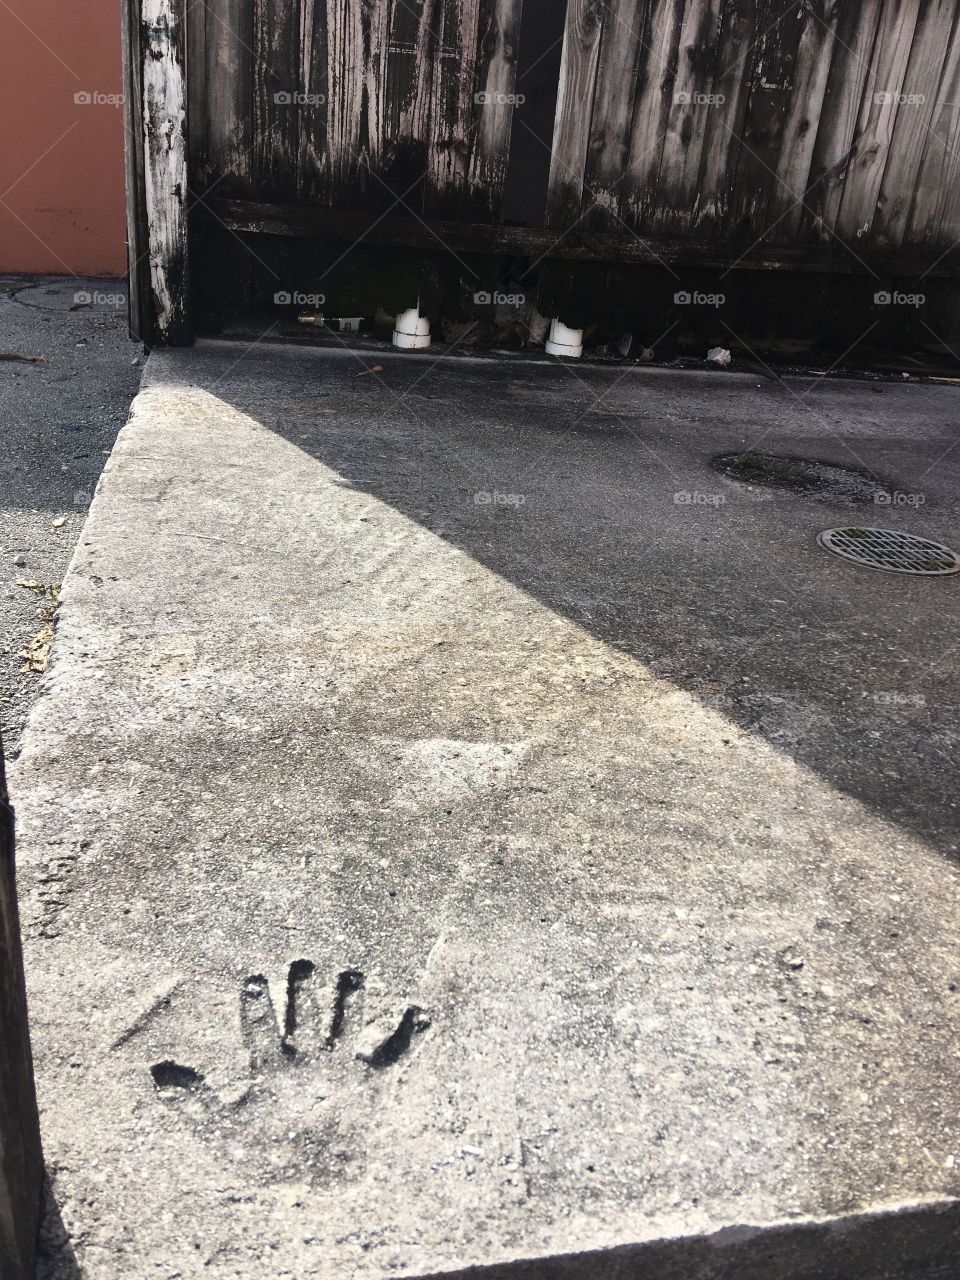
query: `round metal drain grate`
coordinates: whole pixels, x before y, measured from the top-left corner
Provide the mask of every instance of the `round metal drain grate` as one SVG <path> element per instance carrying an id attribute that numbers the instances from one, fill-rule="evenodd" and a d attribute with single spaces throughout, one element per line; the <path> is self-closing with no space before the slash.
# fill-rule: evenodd
<path id="1" fill-rule="evenodd" d="M 871 569 L 917 575 L 942 575 L 960 572 L 960 556 L 943 544 L 920 536 L 884 528 L 849 527 L 825 530 L 818 535 L 819 545 L 839 556 Z"/>

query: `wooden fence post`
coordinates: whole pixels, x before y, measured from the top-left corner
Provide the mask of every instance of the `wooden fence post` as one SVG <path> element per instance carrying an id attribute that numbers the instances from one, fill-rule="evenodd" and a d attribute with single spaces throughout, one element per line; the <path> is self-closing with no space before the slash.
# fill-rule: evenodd
<path id="1" fill-rule="evenodd" d="M 186 94 L 187 29 L 185 0 L 125 0 L 123 49 L 126 134 L 127 220 L 131 334 L 149 345 L 188 345 L 192 340 L 189 285 Z"/>
<path id="2" fill-rule="evenodd" d="M 32 1280 L 41 1196 L 42 1157 L 29 1035 L 14 867 L 14 815 L 7 798 L 3 768 L 3 755 L 0 743 L 0 1280 Z"/>

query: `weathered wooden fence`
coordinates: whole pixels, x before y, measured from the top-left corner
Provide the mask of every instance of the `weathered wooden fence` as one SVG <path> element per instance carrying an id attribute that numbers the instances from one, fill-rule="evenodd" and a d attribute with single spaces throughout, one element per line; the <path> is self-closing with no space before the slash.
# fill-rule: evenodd
<path id="1" fill-rule="evenodd" d="M 0 743 L 0 1280 L 32 1280 L 40 1202 L 42 1162 L 27 1017 L 25 989 L 15 883 L 13 811 L 8 803 L 4 776 L 2 747 Z"/>
<path id="2" fill-rule="evenodd" d="M 956 274 L 960 210 L 960 0 L 760 0 L 128 0 L 131 240 L 140 271 L 141 320 L 161 341 L 189 339 L 189 226 L 200 221 L 233 232 L 424 247 L 432 239 L 457 252 L 505 250 L 603 262 L 702 262 L 729 266 Z M 522 226 L 502 220 L 513 142 L 527 126 L 523 98 L 532 71 L 518 36 L 533 7 L 535 19 L 555 23 L 563 49 L 552 103 L 553 135 L 537 142 L 549 152 L 549 175 Z"/>

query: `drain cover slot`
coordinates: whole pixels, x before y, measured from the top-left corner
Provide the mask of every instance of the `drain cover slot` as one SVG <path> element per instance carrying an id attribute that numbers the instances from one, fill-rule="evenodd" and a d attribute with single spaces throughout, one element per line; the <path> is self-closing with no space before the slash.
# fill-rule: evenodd
<path id="1" fill-rule="evenodd" d="M 960 556 L 944 544 L 920 536 L 891 529 L 864 527 L 849 527 L 824 530 L 817 536 L 819 545 L 829 551 L 864 567 L 878 570 L 924 576 L 946 575 L 960 571 Z"/>

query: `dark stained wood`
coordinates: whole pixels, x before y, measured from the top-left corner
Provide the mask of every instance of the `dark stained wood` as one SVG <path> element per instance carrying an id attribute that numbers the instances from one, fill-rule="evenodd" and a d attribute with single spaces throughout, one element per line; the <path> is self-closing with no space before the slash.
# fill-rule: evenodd
<path id="1" fill-rule="evenodd" d="M 784 188 L 778 169 L 794 84 L 796 60 L 805 14 L 804 5 L 790 5 L 784 10 L 781 0 L 765 0 L 758 13 L 758 33 L 752 50 L 749 97 L 740 140 L 740 149 L 727 233 L 737 238 L 761 234 L 779 213 L 781 197 L 791 202 L 803 196 L 803 188 L 797 191 Z"/>
<path id="2" fill-rule="evenodd" d="M 932 269 L 931 274 L 947 277 L 960 276 L 960 247 L 941 255 L 934 247 L 924 250 L 865 251 L 856 258 L 838 244 L 817 247 L 754 242 L 716 241 L 652 235 L 648 237 L 583 231 L 570 233 L 565 230 L 431 219 L 428 225 L 421 219 L 395 215 L 384 216 L 326 209 L 313 205 L 282 205 L 248 201 L 211 199 L 209 216 L 215 215 L 217 225 L 238 233 L 326 240 L 348 244 L 388 245 L 439 253 L 516 253 L 567 261 L 643 263 L 673 262 L 724 268 L 767 269 L 908 276 Z"/>
<path id="3" fill-rule="evenodd" d="M 388 190 L 380 195 L 381 202 L 389 196 L 391 205 L 401 198 L 406 206 L 419 212 L 424 209 L 431 157 L 431 124 L 435 99 L 436 52 L 439 41 L 439 27 L 442 21 L 442 0 L 405 0 L 394 5 L 391 15 L 387 72 L 387 135 L 390 139 L 390 150 L 384 178 Z"/>
<path id="4" fill-rule="evenodd" d="M 799 14 L 800 32 L 797 48 L 792 90 L 787 106 L 776 163 L 777 183 L 771 188 L 765 228 L 775 231 L 780 240 L 793 240 L 802 224 L 804 211 L 810 197 L 811 170 L 819 120 L 822 112 L 835 45 L 842 0 L 807 0 Z"/>
<path id="5" fill-rule="evenodd" d="M 192 341 L 188 302 L 189 292 L 187 217 L 186 69 L 185 0 L 140 0 L 140 59 L 142 90 L 142 120 L 144 143 L 144 201 L 150 261 L 150 330 L 143 340 L 159 345 L 179 345 Z"/>
<path id="6" fill-rule="evenodd" d="M 700 4 L 687 3 L 680 30 L 676 74 L 660 159 L 656 211 L 650 222 L 653 229 L 669 232 L 690 229 L 700 185 L 701 158 L 707 119 L 717 111 L 726 112 L 726 103 L 719 105 L 711 101 L 716 95 L 714 80 L 720 69 L 717 60 L 723 5 L 722 0 L 701 0 Z"/>
<path id="7" fill-rule="evenodd" d="M 128 274 L 128 324 L 131 337 L 142 342 L 150 341 L 152 333 L 152 317 L 149 252 L 149 229 L 147 223 L 144 154 L 142 69 L 142 53 L 138 0 L 127 0 L 122 7 L 122 57 L 124 96 L 126 219 Z"/>
<path id="8" fill-rule="evenodd" d="M 619 211 L 624 192 L 630 188 L 629 154 L 633 106 L 639 83 L 647 67 L 652 34 L 648 28 L 651 7 L 650 0 L 608 0 L 600 47 L 596 89 L 594 94 L 589 146 L 586 161 L 585 184 L 592 207 L 583 224 L 598 230 L 614 230 L 619 224 Z"/>
<path id="9" fill-rule="evenodd" d="M 604 0 L 568 0 L 547 204 L 547 224 L 552 227 L 570 226 L 579 219 L 584 195 L 584 177 L 591 132 L 591 113 L 599 67 L 602 28 L 608 16 Z"/>
<path id="10" fill-rule="evenodd" d="M 841 238 L 851 243 L 870 234 L 877 208 L 883 175 L 900 106 L 898 91 L 902 89 L 917 19 L 919 6 L 906 0 L 886 0 L 880 22 L 870 64 L 870 73 L 864 91 L 852 155 L 847 170 L 842 200 L 835 227 Z"/>
<path id="11" fill-rule="evenodd" d="M 304 194 L 338 206 L 388 207 L 391 201 L 388 144 L 389 132 L 388 79 L 391 14 L 400 0 L 302 0 L 304 44 L 304 92 L 311 96 L 300 109 L 300 186 Z"/>
<path id="12" fill-rule="evenodd" d="M 950 50 L 957 8 L 953 0 L 931 0 L 919 13 L 905 73 L 899 88 L 904 100 L 899 106 L 880 187 L 877 210 L 873 225 L 872 241 L 878 245 L 900 245 L 906 236 L 931 123 L 939 102 L 941 81 Z"/>
<path id="13" fill-rule="evenodd" d="M 655 216 L 663 143 L 673 102 L 673 90 L 678 60 L 678 47 L 685 5 L 683 0 L 651 0 L 631 122 L 626 175 L 620 187 L 620 216 L 629 227 L 637 231 L 649 230 Z"/>
<path id="14" fill-rule="evenodd" d="M 955 13 L 951 37 L 933 111 L 925 139 L 907 230 L 902 244 L 930 244 L 953 245 L 960 236 L 960 200 L 956 197 L 960 186 L 960 40 L 957 29 L 960 18 Z"/>
<path id="15" fill-rule="evenodd" d="M 499 215 L 506 180 L 514 106 L 510 100 L 517 92 L 517 59 L 522 0 L 484 0 L 478 7 L 478 21 L 475 29 L 465 20 L 461 29 L 460 47 L 464 65 L 461 72 L 456 61 L 447 63 L 445 70 L 459 85 L 453 153 L 463 157 L 462 180 L 455 168 L 450 176 L 465 185 L 467 207 L 476 214 L 484 213 L 493 217 Z M 471 13 L 474 0 L 463 0 L 464 17 Z M 470 90 L 484 97 L 484 102 L 477 103 Z M 466 142 L 469 160 L 462 149 Z"/>
<path id="16" fill-rule="evenodd" d="M 820 115 L 805 204 L 801 217 L 801 232 L 821 240 L 830 239 L 834 233 L 850 161 L 854 154 L 857 131 L 865 85 L 874 78 L 871 62 L 884 0 L 858 0 L 858 3 L 845 3 L 841 11 L 823 106 Z"/>
<path id="17" fill-rule="evenodd" d="M 266 197 L 296 190 L 299 162 L 299 115 L 302 90 L 300 68 L 301 41 L 299 0 L 253 0 L 254 87 L 253 92 L 253 184 L 259 195 Z"/>
<path id="18" fill-rule="evenodd" d="M 699 234 L 721 235 L 727 224 L 735 191 L 734 183 L 749 97 L 751 56 L 759 32 L 759 0 L 724 0 L 718 38 L 717 64 L 713 79 L 715 95 L 722 99 L 722 105 L 704 113 L 701 129 L 703 137 L 700 173 L 691 226 Z"/>
<path id="19" fill-rule="evenodd" d="M 406 248 L 408 267 L 417 253 L 514 252 L 576 262 L 676 262 L 844 271 L 928 269 L 943 250 L 943 274 L 955 272 L 952 242 L 960 233 L 960 0 L 679 0 L 557 0 L 564 25 L 552 136 L 543 120 L 533 141 L 551 159 L 544 228 L 500 226 L 514 120 L 521 0 L 128 0 L 143 13 L 127 34 L 133 138 L 128 153 L 128 180 L 142 195 L 130 205 L 130 240 L 144 256 L 131 284 L 133 327 L 153 341 L 188 341 L 183 142 L 191 116 L 190 161 L 198 243 L 217 251 L 216 217 L 224 213 L 253 256 L 256 233 L 329 239 L 351 249 L 339 218 L 314 221 L 310 211 L 346 214 L 355 241 Z M 190 3 L 189 111 L 183 112 L 182 13 Z M 539 224 L 542 187 L 516 206 L 513 216 Z"/>
<path id="20" fill-rule="evenodd" d="M 0 1047 L 0 1243 L 0 1280 L 33 1280 L 35 1248 L 41 1197 L 42 1157 L 29 1034 L 15 878 L 13 811 L 9 805 L 4 778 L 2 747 L 0 743 Z"/>
<path id="21" fill-rule="evenodd" d="M 193 199 L 201 198 L 214 183 L 220 194 L 250 194 L 253 127 L 253 29 L 251 0 L 189 0 L 189 45 L 188 114 L 190 121 L 189 156 Z"/>

